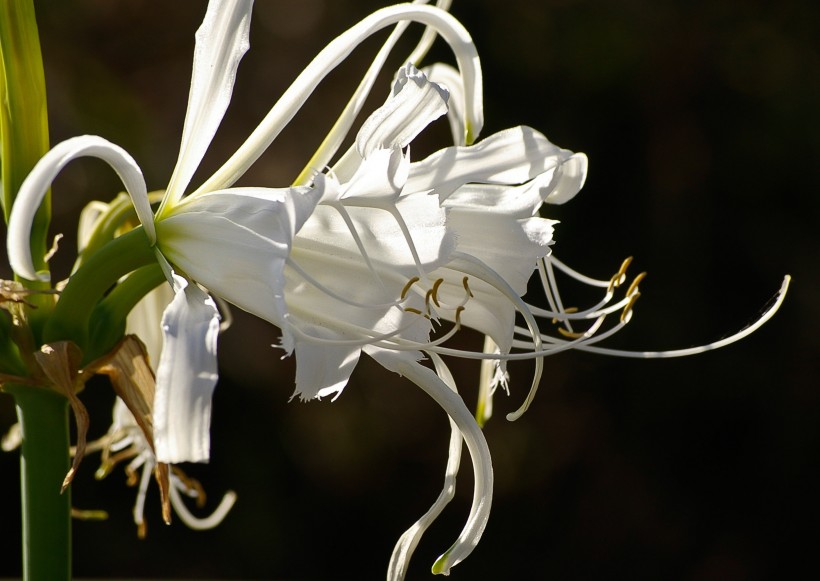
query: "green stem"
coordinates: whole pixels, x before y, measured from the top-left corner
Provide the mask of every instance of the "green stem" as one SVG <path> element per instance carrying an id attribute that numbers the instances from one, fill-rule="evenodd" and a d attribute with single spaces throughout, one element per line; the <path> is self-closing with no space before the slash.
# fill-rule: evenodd
<path id="1" fill-rule="evenodd" d="M 11 315 L 6 312 L 0 312 L 0 372 L 5 374 L 23 376 L 27 375 L 27 370 L 20 353 L 18 346 L 13 339 L 16 329 L 12 322 Z"/>
<path id="2" fill-rule="evenodd" d="M 36 387 L 6 384 L 3 389 L 14 397 L 22 434 L 21 463 L 21 480 L 23 543 L 23 577 L 25 581 L 59 581 L 71 579 L 71 509 L 70 488 L 61 494 L 60 489 L 70 465 L 68 400 L 51 390 Z"/>
<path id="3" fill-rule="evenodd" d="M 63 290 L 45 329 L 43 336 L 43 344 L 61 340 L 72 340 L 85 352 L 89 335 L 88 324 L 94 309 L 102 298 L 119 280 L 123 276 L 136 269 L 156 261 L 154 250 L 150 245 L 143 229 L 139 227 L 112 240 L 89 258 L 70 278 L 68 283 Z"/>
<path id="4" fill-rule="evenodd" d="M 143 267 L 131 273 L 126 279 L 121 282 L 97 305 L 92 314 L 89 329 L 89 341 L 84 352 L 84 362 L 92 361 L 110 351 L 120 339 L 124 336 L 127 316 L 137 303 L 151 291 L 167 280 L 160 266 L 156 263 Z"/>
<path id="5" fill-rule="evenodd" d="M 0 182 L 3 188 L 0 203 L 7 224 L 13 203 L 22 182 L 37 162 L 49 149 L 47 109 L 44 72 L 33 0 L 5 0 L 0 3 L 0 145 Z M 48 271 L 45 256 L 49 248 L 48 231 L 51 214 L 51 197 L 47 195 L 34 217 L 29 244 L 37 271 Z M 54 301 L 47 295 L 32 294 L 29 300 L 38 307 L 28 313 L 28 322 L 37 337 Z M 17 279 L 31 290 L 47 290 L 51 287 L 46 283 Z"/>

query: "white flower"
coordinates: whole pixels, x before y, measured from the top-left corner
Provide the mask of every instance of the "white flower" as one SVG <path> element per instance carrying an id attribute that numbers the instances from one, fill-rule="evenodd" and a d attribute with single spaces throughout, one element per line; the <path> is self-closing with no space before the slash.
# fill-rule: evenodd
<path id="1" fill-rule="evenodd" d="M 229 101 L 239 60 L 247 49 L 251 0 L 212 0 L 197 36 L 191 89 L 178 161 L 155 217 L 152 213 L 141 171 L 128 152 L 96 136 L 73 138 L 54 147 L 35 167 L 20 190 L 9 222 L 8 249 L 11 265 L 20 276 L 36 279 L 27 240 L 32 218 L 51 181 L 73 159 L 90 155 L 105 160 L 119 174 L 132 200 L 139 220 L 176 295 L 164 317 L 165 348 L 159 362 L 155 427 L 157 457 L 164 462 L 206 461 L 208 457 L 209 400 L 217 378 L 215 329 L 220 318 L 212 300 L 193 281 L 242 308 L 284 328 L 284 277 L 282 273 L 294 236 L 323 194 L 323 185 L 279 189 L 230 187 L 268 146 L 328 72 L 367 37 L 382 28 L 398 22 L 416 20 L 432 26 L 453 46 L 468 87 L 465 109 L 470 120 L 467 131 L 477 132 L 481 125 L 480 100 L 468 97 L 481 83 L 480 68 L 468 33 L 448 14 L 440 9 L 419 5 L 402 5 L 378 11 L 335 40 L 303 71 L 245 143 L 227 163 L 192 194 L 182 197 L 222 118 Z"/>
<path id="2" fill-rule="evenodd" d="M 287 315 L 282 346 L 297 357 L 296 393 L 302 399 L 339 395 L 363 351 L 387 368 L 412 379 L 443 406 L 467 442 L 474 465 L 476 486 L 472 513 L 456 544 L 436 563 L 435 571 L 445 572 L 469 554 L 479 539 L 490 511 L 492 476 L 486 444 L 478 425 L 445 379 L 449 374 L 437 354 L 480 356 L 441 345 L 463 324 L 491 335 L 504 355 L 511 349 L 516 311 L 522 314 L 535 331 L 536 325 L 521 297 L 538 260 L 549 253 L 553 222 L 535 215 L 543 200 L 573 196 L 584 182 L 585 156 L 557 148 L 535 130 L 523 127 L 502 131 L 472 146 L 448 147 L 415 164 L 409 160 L 409 143 L 429 123 L 446 112 L 448 93 L 410 65 L 399 72 L 389 99 L 364 122 L 355 143 L 330 173 L 313 178 L 325 190 L 321 201 L 295 237 L 285 272 Z M 429 516 L 406 533 L 397 546 L 391 564 L 391 578 L 400 578 L 417 540 L 434 516 Z M 426 351 L 435 362 L 438 376 L 418 362 Z M 454 323 L 449 332 L 434 333 L 445 319 Z M 450 473 L 461 447 L 451 445 Z"/>
<path id="3" fill-rule="evenodd" d="M 463 439 L 473 460 L 474 490 L 472 510 L 455 544 L 435 563 L 433 571 L 445 574 L 475 548 L 486 526 L 492 499 L 493 474 L 488 447 L 478 423 L 463 404 L 441 354 L 483 359 L 480 422 L 490 416 L 493 389 L 506 381 L 505 361 L 534 358 L 535 371 L 529 397 L 512 419 L 524 412 L 538 385 L 545 356 L 572 348 L 601 350 L 593 345 L 629 321 L 642 275 L 637 276 L 621 300 L 614 300 L 616 290 L 625 280 L 625 267 L 607 282 L 585 278 L 549 255 L 554 223 L 537 215 L 543 203 L 563 203 L 580 191 L 586 175 L 586 156 L 559 148 L 527 126 L 508 129 L 473 144 L 482 126 L 481 67 L 468 32 L 443 10 L 419 2 L 379 10 L 331 42 L 297 78 L 255 130 L 220 169 L 188 195 L 190 181 L 214 135 L 229 102 L 238 64 L 247 47 L 251 0 L 212 0 L 197 38 L 190 95 L 178 161 L 155 215 L 139 167 L 126 151 L 96 136 L 79 137 L 59 144 L 39 162 L 21 188 L 9 222 L 8 253 L 16 274 L 37 279 L 28 246 L 31 220 L 50 183 L 68 162 L 82 156 L 97 156 L 112 166 L 122 179 L 151 248 L 173 291 L 162 316 L 163 348 L 158 358 L 152 437 L 147 439 L 140 418 L 117 408 L 108 449 L 129 445 L 134 455 L 131 468 L 208 459 L 211 394 L 217 380 L 216 345 L 220 316 L 210 292 L 282 328 L 282 347 L 297 358 L 295 395 L 304 400 L 341 394 L 362 352 L 423 388 L 449 415 L 452 432 L 444 490 L 432 508 L 400 538 L 391 559 L 388 578 L 401 579 L 420 536 L 452 497 Z M 327 73 L 373 32 L 400 22 L 376 58 L 346 110 L 292 188 L 232 187 L 283 129 Z M 434 81 L 411 65 L 426 46 L 426 40 L 399 72 L 387 101 L 365 120 L 353 146 L 326 172 L 394 42 L 408 21 L 423 22 L 453 47 L 459 70 L 437 65 L 428 70 Z M 580 312 L 563 307 L 554 281 L 553 266 L 606 291 L 602 302 Z M 456 144 L 415 163 L 411 160 L 410 143 L 431 121 L 447 113 Z M 443 344 L 464 325 L 488 335 L 483 354 L 453 349 Z M 531 273 L 538 267 L 550 307 L 541 310 L 522 301 Z M 563 325 L 558 337 L 539 329 L 537 317 L 553 319 Z M 621 312 L 619 325 L 598 334 L 608 315 Z M 170 495 L 190 488 L 181 477 L 171 478 Z M 584 332 L 574 331 L 571 320 L 591 320 Z M 436 370 L 420 363 L 426 355 Z M 514 326 L 519 315 L 527 327 Z M 213 519 L 224 517 L 221 505 Z"/>
<path id="4" fill-rule="evenodd" d="M 297 392 L 305 398 L 340 392 L 363 349 L 390 369 L 410 377 L 439 402 L 454 422 L 473 456 L 476 481 L 473 510 L 456 544 L 436 566 L 444 572 L 472 551 L 486 524 L 491 500 L 492 472 L 486 441 L 465 405 L 436 374 L 420 365 L 421 350 L 434 347 L 449 335 L 429 340 L 433 322 L 440 318 L 460 323 L 460 313 L 483 300 L 472 295 L 467 279 L 482 278 L 521 308 L 520 299 L 508 284 L 482 264 L 461 268 L 466 255 L 456 251 L 455 231 L 447 226 L 447 211 L 427 187 L 410 189 L 404 186 L 414 176 L 405 147 L 432 119 L 447 112 L 445 89 L 429 83 L 411 67 L 397 83 L 394 94 L 361 129 L 357 151 L 340 162 L 332 175 L 316 175 L 312 185 L 279 189 L 231 187 L 276 136 L 322 78 L 368 35 L 393 23 L 415 19 L 435 28 L 454 49 L 460 68 L 464 143 L 471 142 L 482 126 L 480 66 L 469 36 L 457 21 L 441 10 L 423 5 L 402 5 L 376 12 L 331 43 L 299 77 L 236 154 L 197 190 L 183 198 L 192 176 L 212 138 L 227 106 L 238 62 L 247 47 L 250 1 L 212 1 L 197 37 L 192 86 L 178 162 L 156 214 L 152 213 L 141 170 L 127 152 L 97 136 L 81 136 L 56 145 L 35 167 L 20 190 L 10 221 L 8 252 L 16 273 L 36 279 L 27 242 L 31 219 L 48 186 L 69 161 L 90 155 L 106 161 L 120 176 L 174 294 L 162 317 L 164 345 L 159 358 L 153 412 L 154 457 L 143 448 L 133 463 L 207 461 L 211 393 L 216 381 L 216 337 L 220 317 L 213 300 L 199 286 L 283 328 L 283 346 L 297 351 Z M 119 409 L 111 441 L 134 444 L 133 425 Z M 459 275 L 458 283 L 430 276 L 444 266 Z M 445 284 L 462 285 L 451 301 L 438 294 Z M 504 152 L 492 151 L 483 160 L 504 166 Z M 508 181 L 503 166 L 486 179 Z M 464 172 L 453 183 L 468 182 L 473 172 Z M 533 242 L 546 250 L 546 237 Z"/>

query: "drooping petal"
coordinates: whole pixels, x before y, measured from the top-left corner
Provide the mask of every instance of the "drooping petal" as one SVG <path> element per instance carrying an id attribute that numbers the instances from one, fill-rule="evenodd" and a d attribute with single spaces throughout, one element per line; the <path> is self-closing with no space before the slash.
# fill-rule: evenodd
<path id="1" fill-rule="evenodd" d="M 30 280 L 48 280 L 48 276 L 35 272 L 29 241 L 33 218 L 48 189 L 55 178 L 70 161 L 82 157 L 95 157 L 107 162 L 118 175 L 130 196 L 135 207 L 137 215 L 150 241 L 156 241 L 153 217 L 142 172 L 131 156 L 123 149 L 100 137 L 87 135 L 69 139 L 58 144 L 41 158 L 26 178 L 21 186 L 12 209 L 8 227 L 7 250 L 11 266 L 15 273 Z"/>
<path id="2" fill-rule="evenodd" d="M 166 192 L 161 211 L 177 202 L 181 198 L 211 141 L 229 104 L 239 62 L 249 47 L 249 30 L 253 0 L 210 0 L 203 23 L 197 31 L 190 93 L 178 160 Z"/>
<path id="3" fill-rule="evenodd" d="M 339 64 L 362 42 L 370 36 L 383 28 L 402 21 L 414 21 L 426 24 L 436 30 L 452 49 L 464 79 L 464 85 L 469 96 L 466 100 L 467 134 L 466 142 L 470 143 L 480 131 L 483 124 L 483 111 L 481 98 L 482 76 L 479 58 L 471 37 L 464 27 L 452 16 L 439 8 L 421 5 L 400 4 L 378 10 L 355 25 L 326 46 L 302 72 L 274 106 L 246 141 L 222 167 L 196 191 L 203 192 L 226 188 L 233 184 L 262 154 L 301 107 L 325 76 Z"/>
<path id="4" fill-rule="evenodd" d="M 272 189 L 258 188 L 238 188 L 189 197 L 158 222 L 159 248 L 166 258 L 189 276 L 222 298 L 251 313 L 282 327 L 285 311 L 283 270 L 295 234 L 309 216 L 322 194 L 324 181 L 319 179 L 315 188 Z"/>
<path id="5" fill-rule="evenodd" d="M 448 574 L 451 567 L 456 565 L 469 555 L 478 543 L 488 521 L 492 501 L 493 471 L 489 449 L 482 431 L 461 398 L 440 378 L 431 370 L 414 361 L 409 361 L 403 354 L 390 351 L 369 349 L 368 353 L 386 368 L 408 378 L 420 387 L 438 403 L 449 417 L 458 427 L 470 453 L 473 464 L 474 486 L 473 503 L 466 523 L 455 543 L 442 555 L 438 558 L 433 567 L 433 573 Z"/>
<path id="6" fill-rule="evenodd" d="M 434 191 L 442 201 L 465 183 L 521 184 L 555 168 L 573 153 L 557 147 L 539 132 L 526 126 L 520 126 L 496 133 L 472 146 L 456 146 L 443 149 L 418 162 L 411 164 L 411 172 L 406 187 L 406 191 Z"/>
<path id="7" fill-rule="evenodd" d="M 448 449 L 448 460 L 446 468 L 443 488 L 439 496 L 429 510 L 410 527 L 400 538 L 394 547 L 388 567 L 387 580 L 392 581 L 399 581 L 405 578 L 410 559 L 423 534 L 455 496 L 456 478 L 460 465 L 462 446 L 462 436 L 459 428 L 452 418 L 448 416 L 451 432 Z M 441 358 L 434 353 L 429 353 L 430 357 L 435 366 L 436 372 L 439 377 L 453 392 L 457 393 L 456 385 L 453 377 Z"/>
<path id="8" fill-rule="evenodd" d="M 213 299 L 196 285 L 177 275 L 173 275 L 175 297 L 163 315 L 164 345 L 157 370 L 157 382 L 154 407 L 154 435 L 157 461 L 166 463 L 203 462 L 209 460 L 211 403 L 212 393 L 218 379 L 217 364 L 217 341 L 220 317 Z"/>

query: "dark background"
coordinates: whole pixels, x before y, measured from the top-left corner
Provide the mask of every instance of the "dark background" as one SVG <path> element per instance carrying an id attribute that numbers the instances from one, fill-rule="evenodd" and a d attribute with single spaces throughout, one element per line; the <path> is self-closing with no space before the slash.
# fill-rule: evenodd
<path id="1" fill-rule="evenodd" d="M 513 367 L 513 395 L 497 398 L 497 417 L 485 428 L 497 474 L 493 512 L 482 541 L 471 557 L 453 570 L 453 579 L 644 579 L 743 580 L 793 577 L 802 566 L 815 570 L 818 535 L 817 467 L 820 456 L 818 372 L 818 187 L 820 67 L 817 39 L 820 9 L 814 1 L 456 0 L 452 11 L 472 31 L 483 61 L 487 121 L 483 135 L 520 123 L 536 127 L 561 146 L 589 154 L 590 176 L 582 193 L 566 207 L 546 208 L 546 215 L 560 219 L 555 254 L 586 273 L 607 278 L 627 255 L 635 255 L 634 272 L 649 270 L 632 322 L 610 345 L 636 349 L 671 349 L 712 341 L 747 324 L 778 288 L 785 272 L 794 276 L 789 298 L 775 319 L 747 340 L 718 352 L 680 360 L 639 362 L 571 352 L 549 359 L 539 394 L 528 414 L 513 424 L 504 419 L 524 398 L 529 366 Z M 78 577 L 260 579 L 382 579 L 393 543 L 439 494 L 446 456 L 447 425 L 444 414 L 412 384 L 364 360 L 337 402 L 287 403 L 293 388 L 293 360 L 279 361 L 277 329 L 237 312 L 237 323 L 220 341 L 222 376 L 215 398 L 211 465 L 189 467 L 210 492 L 209 507 L 230 487 L 240 499 L 222 526 L 206 533 L 161 524 L 156 489 L 149 492 L 147 540 L 139 541 L 130 517 L 134 497 L 120 469 L 102 482 L 93 480 L 97 458 L 87 457 L 73 487 L 75 506 L 108 510 L 108 522 L 75 522 L 75 572 Z M 126 148 L 143 167 L 150 189 L 164 188 L 175 162 L 188 90 L 194 34 L 206 3 L 86 0 L 38 5 L 49 95 L 52 143 L 83 133 L 99 134 Z M 232 106 L 195 183 L 219 165 L 246 136 L 298 72 L 329 40 L 381 4 L 373 1 L 257 0 L 251 31 L 251 49 L 240 67 Z M 371 41 L 333 74 L 242 183 L 281 186 L 290 183 L 324 135 L 379 44 Z M 71 261 L 75 219 L 85 202 L 112 197 L 119 185 L 101 163 L 83 162 L 70 166 L 56 183 L 54 232 L 64 231 L 63 265 Z M 428 579 L 431 562 L 454 541 L 468 512 L 473 485 L 466 455 L 456 499 L 422 541 L 410 568 L 410 579 Z M 2 491 L 0 577 L 20 575 L 16 453 L 0 455 Z M 103 381 L 84 391 L 96 436 L 108 428 L 112 395 Z M 452 362 L 464 399 L 474 402 L 475 365 Z M 413 147 L 416 158 L 446 143 L 441 126 Z M 15 418 L 10 398 L 0 398 L 2 428 Z M 397 52 L 388 69 L 396 69 L 415 36 Z M 452 60 L 446 48 L 437 44 L 433 57 Z M 466 335 L 463 344 L 480 349 L 480 337 Z M 373 102 L 384 99 L 388 75 Z"/>

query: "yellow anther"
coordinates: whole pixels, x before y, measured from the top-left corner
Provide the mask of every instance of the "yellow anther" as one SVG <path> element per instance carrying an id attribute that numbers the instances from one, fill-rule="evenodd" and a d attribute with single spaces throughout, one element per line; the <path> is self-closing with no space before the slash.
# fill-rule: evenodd
<path id="1" fill-rule="evenodd" d="M 646 276 L 648 272 L 643 272 L 637 275 L 631 284 L 626 292 L 626 297 L 631 297 L 637 290 L 639 284 Z"/>
<path id="2" fill-rule="evenodd" d="M 634 258 L 630 256 L 623 261 L 621 266 L 619 270 L 616 274 L 612 276 L 608 287 L 608 291 L 611 291 L 615 288 L 619 287 L 623 282 L 625 278 L 626 271 Z"/>
<path id="3" fill-rule="evenodd" d="M 457 327 L 461 326 L 460 316 L 462 311 L 463 311 L 467 308 L 463 306 L 459 306 L 456 308 L 455 315 L 455 323 Z"/>
<path id="4" fill-rule="evenodd" d="M 563 314 L 570 314 L 578 312 L 578 308 L 576 307 L 571 307 L 563 309 Z M 558 324 L 561 320 L 557 317 L 555 317 L 551 320 L 553 324 Z"/>
<path id="5" fill-rule="evenodd" d="M 420 280 L 419 276 L 415 276 L 408 281 L 403 288 L 400 295 L 401 300 L 405 299 L 410 289 L 414 284 Z"/>
<path id="6" fill-rule="evenodd" d="M 94 474 L 94 478 L 98 480 L 102 480 L 109 475 L 115 466 L 115 462 L 106 461 L 101 463 L 101 464 Z"/>
<path id="7" fill-rule="evenodd" d="M 138 477 L 136 471 L 132 469 L 126 468 L 126 484 L 131 487 L 136 486 L 138 482 Z"/>
<path id="8" fill-rule="evenodd" d="M 431 296 L 434 303 L 437 307 L 441 306 L 438 300 L 437 295 L 438 290 L 441 285 L 444 281 L 444 278 L 439 278 L 434 282 L 431 293 L 432 292 Z"/>
<path id="9" fill-rule="evenodd" d="M 422 311 L 412 307 L 405 307 L 403 311 L 419 315 L 423 315 Z"/>
<path id="10" fill-rule="evenodd" d="M 474 298 L 474 296 L 468 285 L 468 276 L 464 276 L 462 282 L 465 289 L 465 290 L 470 298 Z"/>
<path id="11" fill-rule="evenodd" d="M 429 289 L 431 290 L 428 290 L 425 296 L 425 310 L 427 315 L 431 314 L 430 303 L 429 305 L 431 298 L 433 298 L 434 293 L 433 289 Z"/>
<path id="12" fill-rule="evenodd" d="M 137 526 L 137 535 L 139 539 L 145 539 L 147 534 L 147 528 L 145 523 L 144 522 L 140 522 Z"/>
<path id="13" fill-rule="evenodd" d="M 635 303 L 640 296 L 640 292 L 636 292 L 629 296 L 629 301 L 622 312 L 620 318 L 621 323 L 626 322 L 626 319 L 630 314 Z"/>
<path id="14" fill-rule="evenodd" d="M 584 333 L 573 332 L 569 331 L 563 327 L 558 327 L 558 333 L 567 338 L 574 339 L 578 339 L 584 336 Z"/>

